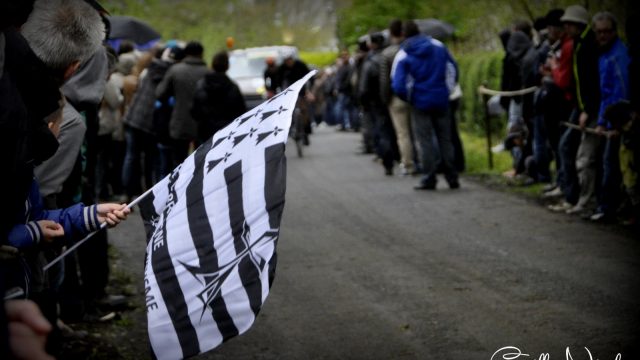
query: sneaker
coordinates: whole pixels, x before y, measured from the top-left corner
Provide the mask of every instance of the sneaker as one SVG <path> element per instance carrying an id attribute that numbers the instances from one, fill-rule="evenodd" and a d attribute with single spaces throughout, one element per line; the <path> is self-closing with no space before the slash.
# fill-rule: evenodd
<path id="1" fill-rule="evenodd" d="M 460 184 L 458 180 L 454 180 L 454 181 L 449 182 L 449 188 L 452 189 L 458 189 L 460 188 Z"/>
<path id="2" fill-rule="evenodd" d="M 570 208 L 565 211 L 568 214 L 577 214 L 582 213 L 585 209 L 582 205 L 578 204 Z"/>
<path id="3" fill-rule="evenodd" d="M 596 212 L 590 216 L 589 219 L 590 221 L 597 222 L 603 222 L 607 220 L 607 217 L 605 213 L 603 212 Z"/>
<path id="4" fill-rule="evenodd" d="M 562 196 L 563 194 L 562 189 L 561 191 L 560 187 L 556 187 L 556 188 L 550 191 L 546 192 L 541 196 L 544 198 L 554 198 Z"/>
<path id="5" fill-rule="evenodd" d="M 554 183 L 550 183 L 543 186 L 542 191 L 543 193 L 547 193 L 551 191 L 553 191 L 558 188 L 558 185 Z"/>
<path id="6" fill-rule="evenodd" d="M 573 205 L 565 201 L 562 202 L 562 203 L 554 205 L 550 205 L 549 204 L 548 209 L 554 212 L 565 212 L 571 208 L 573 207 Z"/>

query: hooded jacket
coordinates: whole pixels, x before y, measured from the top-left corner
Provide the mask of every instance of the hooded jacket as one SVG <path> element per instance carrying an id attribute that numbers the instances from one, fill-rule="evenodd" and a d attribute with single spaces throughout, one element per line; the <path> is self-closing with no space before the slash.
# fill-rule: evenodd
<path id="1" fill-rule="evenodd" d="M 156 99 L 155 94 L 155 90 L 164 77 L 166 73 L 172 64 L 168 62 L 158 59 L 154 59 L 148 67 L 146 75 L 141 79 L 137 90 L 134 96 L 130 107 L 123 120 L 126 125 L 149 134 L 155 134 L 153 119 L 154 107 Z"/>
<path id="2" fill-rule="evenodd" d="M 392 89 L 397 96 L 410 103 L 416 108 L 425 111 L 439 111 L 447 109 L 449 105 L 449 90 L 447 84 L 447 64 L 453 64 L 457 68 L 453 59 L 446 48 L 440 42 L 435 42 L 429 37 L 421 35 L 416 35 L 405 40 L 394 61 L 392 68 Z"/>
<path id="3" fill-rule="evenodd" d="M 198 139 L 204 142 L 216 132 L 226 126 L 236 118 L 246 112 L 246 106 L 242 95 L 237 85 L 224 73 L 210 72 L 203 79 L 199 81 L 191 110 L 191 114 L 198 124 Z"/>

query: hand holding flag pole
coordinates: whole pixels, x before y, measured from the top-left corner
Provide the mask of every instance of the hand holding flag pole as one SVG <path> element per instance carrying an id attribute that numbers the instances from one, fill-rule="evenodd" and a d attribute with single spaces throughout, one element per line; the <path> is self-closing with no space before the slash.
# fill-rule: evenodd
<path id="1" fill-rule="evenodd" d="M 82 239 L 66 250 L 60 255 L 43 267 L 43 271 L 46 271 L 61 260 L 72 252 L 100 231 L 101 231 L 109 225 L 107 220 L 100 225 L 100 229 L 93 232 L 89 234 Z M 134 206 L 138 204 L 146 196 L 152 192 L 151 188 L 130 203 L 126 205 L 125 209 L 130 209 Z"/>

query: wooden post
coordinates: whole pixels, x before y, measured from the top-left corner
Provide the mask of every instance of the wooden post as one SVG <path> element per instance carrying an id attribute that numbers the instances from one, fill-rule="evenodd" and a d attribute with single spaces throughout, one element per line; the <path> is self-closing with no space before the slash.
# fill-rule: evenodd
<path id="1" fill-rule="evenodd" d="M 493 162 L 492 150 L 491 131 L 491 119 L 488 106 L 488 101 L 489 99 L 487 94 L 483 93 L 481 95 L 481 100 L 483 103 L 485 115 L 485 129 L 487 149 L 488 163 L 489 170 L 493 170 L 494 165 Z"/>

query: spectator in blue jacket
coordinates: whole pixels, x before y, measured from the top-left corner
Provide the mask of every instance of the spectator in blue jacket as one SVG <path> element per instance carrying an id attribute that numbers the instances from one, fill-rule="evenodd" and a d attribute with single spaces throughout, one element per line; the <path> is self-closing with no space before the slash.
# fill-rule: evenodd
<path id="1" fill-rule="evenodd" d="M 450 89 L 447 82 L 452 65 L 457 73 L 455 62 L 444 45 L 428 36 L 421 35 L 415 22 L 408 20 L 403 25 L 406 38 L 394 60 L 392 68 L 392 89 L 397 96 L 411 104 L 412 108 L 412 124 L 418 148 L 418 158 L 422 165 L 424 174 L 419 185 L 413 188 L 417 190 L 435 190 L 437 181 L 436 175 L 437 161 L 434 150 L 433 136 L 436 136 L 445 177 L 451 189 L 459 189 L 458 175 L 454 165 L 454 150 L 451 131 L 449 112 L 449 99 Z"/>
<path id="2" fill-rule="evenodd" d="M 617 36 L 617 22 L 614 16 L 607 12 L 602 12 L 595 15 L 593 19 L 593 26 L 597 41 L 601 51 L 599 59 L 600 90 L 601 94 L 599 115 L 597 121 L 596 131 L 604 134 L 606 129 L 610 131 L 606 141 L 603 158 L 603 173 L 600 196 L 598 198 L 598 208 L 591 218 L 596 221 L 612 219 L 618 204 L 620 190 L 621 178 L 619 159 L 620 137 L 617 131 L 613 131 L 613 125 L 605 119 L 604 114 L 608 107 L 620 101 L 629 99 L 629 75 L 628 71 L 630 60 L 627 48 Z"/>

